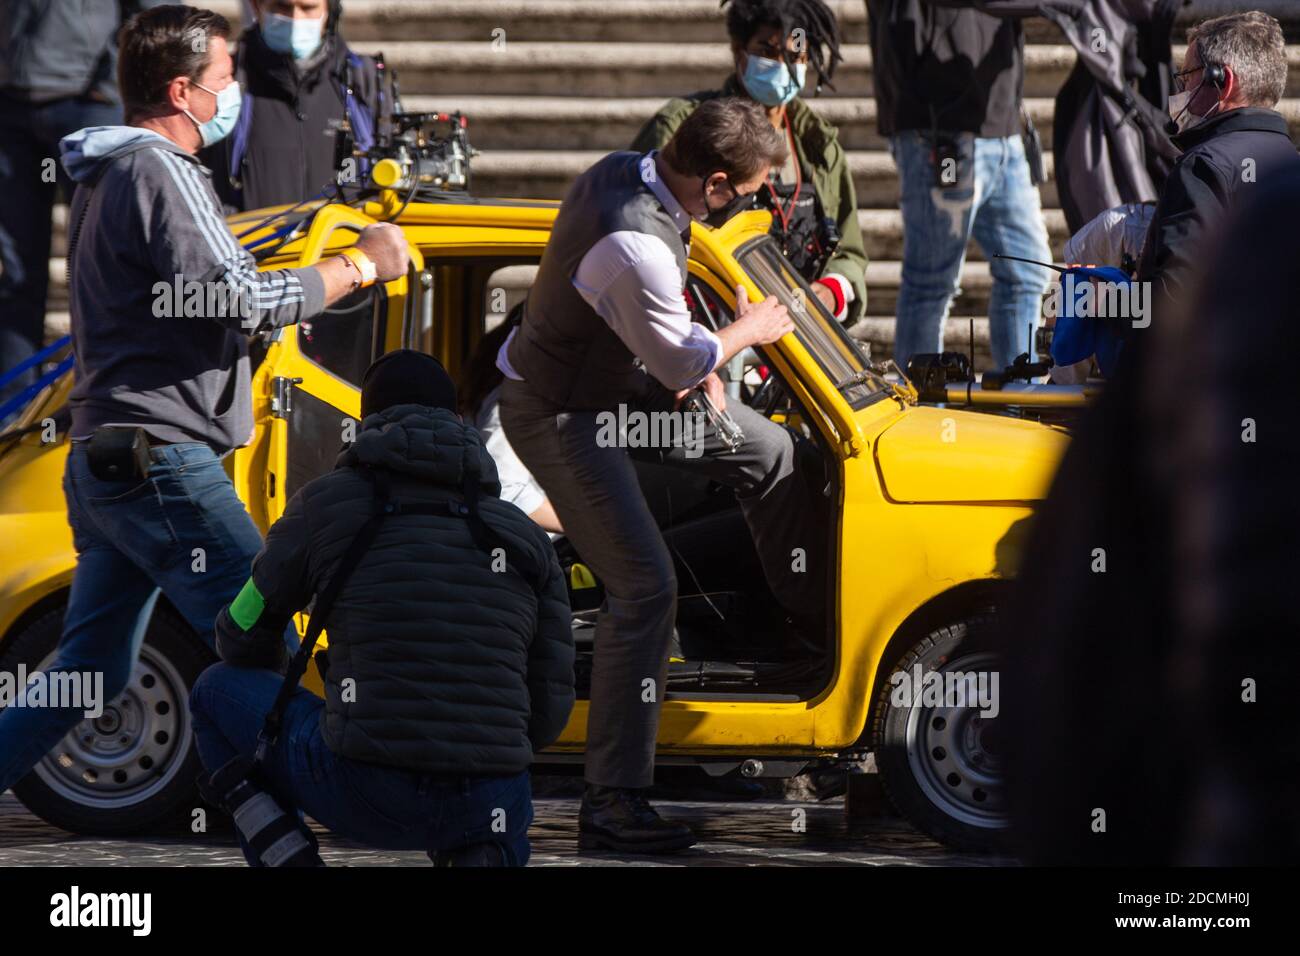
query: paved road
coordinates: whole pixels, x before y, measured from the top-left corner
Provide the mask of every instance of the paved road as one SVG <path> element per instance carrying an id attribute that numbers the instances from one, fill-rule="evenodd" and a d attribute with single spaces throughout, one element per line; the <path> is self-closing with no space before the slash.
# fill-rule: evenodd
<path id="1" fill-rule="evenodd" d="M 572 798 L 548 797 L 535 800 L 536 816 L 531 833 L 533 852 L 531 866 L 589 866 L 612 865 L 681 866 L 775 865 L 782 866 L 842 865 L 983 866 L 1007 861 L 955 854 L 921 835 L 897 818 L 882 818 L 850 826 L 846 820 L 842 798 L 820 802 L 771 801 L 753 802 L 656 802 L 665 816 L 690 822 L 701 839 L 691 851 L 671 857 L 577 853 L 575 837 L 578 801 Z M 11 793 L 0 794 L 0 866 L 46 866 L 243 865 L 243 859 L 229 832 L 146 839 L 104 839 L 73 836 L 48 825 L 28 813 Z M 375 851 L 350 844 L 319 829 L 323 857 L 329 865 L 429 866 L 428 858 L 421 852 Z M 806 829 L 796 833 L 793 826 L 801 810 Z"/>

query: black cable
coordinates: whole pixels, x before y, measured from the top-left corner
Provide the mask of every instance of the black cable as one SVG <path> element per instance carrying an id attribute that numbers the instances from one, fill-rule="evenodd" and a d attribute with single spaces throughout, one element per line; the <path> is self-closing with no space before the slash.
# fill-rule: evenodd
<path id="1" fill-rule="evenodd" d="M 413 170 L 412 173 L 412 183 L 402 204 L 394 214 L 381 221 L 385 222 L 394 222 L 398 219 L 408 206 L 418 189 L 419 185 L 418 177 Z"/>

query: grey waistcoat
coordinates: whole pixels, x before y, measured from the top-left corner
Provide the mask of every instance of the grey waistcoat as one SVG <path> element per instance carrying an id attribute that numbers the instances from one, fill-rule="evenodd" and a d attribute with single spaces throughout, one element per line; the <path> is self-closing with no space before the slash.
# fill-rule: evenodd
<path id="1" fill-rule="evenodd" d="M 641 153 L 620 150 L 605 157 L 575 180 L 561 207 L 528 298 L 523 321 L 508 350 L 509 362 L 536 394 L 570 411 L 608 408 L 631 397 L 641 379 L 634 364 L 635 357 L 600 316 L 583 299 L 571 281 L 583 257 L 601 238 L 615 232 L 629 230 L 660 237 L 675 254 L 684 285 L 687 274 L 685 246 L 672 218 L 640 176 Z"/>

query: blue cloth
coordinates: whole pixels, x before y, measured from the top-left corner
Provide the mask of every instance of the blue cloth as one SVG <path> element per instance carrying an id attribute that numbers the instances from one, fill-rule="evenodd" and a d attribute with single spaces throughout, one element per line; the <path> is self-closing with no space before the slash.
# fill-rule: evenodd
<path id="1" fill-rule="evenodd" d="M 1061 276 L 1061 281 L 1066 283 L 1068 275 L 1075 277 L 1074 294 L 1062 296 L 1062 311 L 1053 330 L 1051 353 L 1054 364 L 1061 366 L 1070 365 L 1096 355 L 1098 366 L 1103 376 L 1110 377 L 1118 360 L 1122 342 L 1110 323 L 1097 317 L 1076 315 L 1076 307 L 1089 280 L 1128 285 L 1133 281 L 1127 273 L 1117 267 L 1106 266 L 1102 267 L 1070 267 Z"/>
<path id="2" fill-rule="evenodd" d="M 973 236 L 988 259 L 993 282 L 989 303 L 990 340 L 993 362 L 999 370 L 1027 351 L 1034 358 L 1033 331 L 1040 319 L 1042 297 L 1050 281 L 1050 273 L 1038 265 L 991 258 L 996 253 L 1049 262 L 1051 258 L 1038 190 L 1032 183 L 1021 137 L 979 138 L 967 133 L 957 136 L 960 154 L 954 185 L 941 189 L 935 187 L 931 135 L 908 129 L 889 140 L 900 177 L 904 240 L 901 284 L 897 306 L 894 356 L 902 369 L 913 354 L 943 351 L 943 326 L 957 291 L 969 241 Z"/>
<path id="3" fill-rule="evenodd" d="M 214 621 L 221 609 L 235 597 L 249 576 L 252 560 L 263 544 L 260 533 L 239 499 L 217 455 L 201 442 L 152 447 L 152 463 L 146 480 L 104 481 L 90 473 L 84 443 L 73 441 L 63 479 L 69 519 L 78 558 L 57 656 L 50 671 L 102 672 L 104 700 L 116 698 L 129 680 L 159 588 L 207 644 L 212 645 Z M 20 779 L 83 718 L 82 710 L 8 707 L 0 713 L 0 792 Z M 203 570 L 196 571 L 195 548 L 203 548 Z M 296 648 L 296 632 L 286 630 L 286 643 Z"/>
<path id="4" fill-rule="evenodd" d="M 289 700 L 277 743 L 269 749 L 261 769 L 262 783 L 284 806 L 306 814 L 340 836 L 377 848 L 392 850 L 459 851 L 466 857 L 489 843 L 501 847 L 503 863 L 523 867 L 531 854 L 527 833 L 533 817 L 529 772 L 500 776 L 455 777 L 420 773 L 338 757 L 325 743 L 320 729 L 324 701 L 301 687 Z M 209 773 L 238 756 L 251 756 L 256 749 L 258 736 L 283 680 L 277 672 L 218 664 L 206 670 L 193 688 L 191 706 L 200 755 Z M 241 837 L 241 846 L 250 865 L 258 864 Z"/>

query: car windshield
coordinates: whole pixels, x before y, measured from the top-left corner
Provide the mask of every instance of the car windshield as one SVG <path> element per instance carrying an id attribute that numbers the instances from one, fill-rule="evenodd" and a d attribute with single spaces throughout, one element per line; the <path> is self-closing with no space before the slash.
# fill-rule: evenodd
<path id="1" fill-rule="evenodd" d="M 857 409 L 892 394 L 894 390 L 890 383 L 871 368 L 869 361 L 859 345 L 842 328 L 803 279 L 793 268 L 768 235 L 745 243 L 736 254 L 737 260 L 763 291 L 778 298 L 789 310 L 795 325 L 795 335 L 853 408 Z"/>

